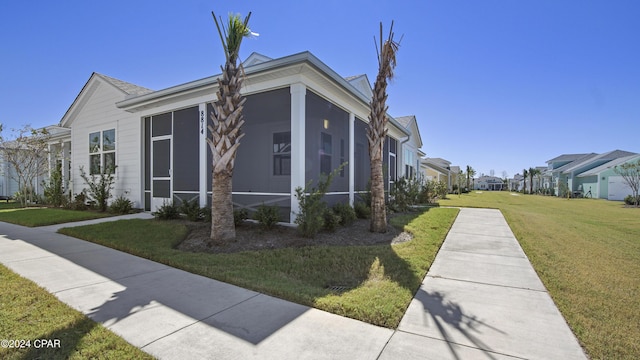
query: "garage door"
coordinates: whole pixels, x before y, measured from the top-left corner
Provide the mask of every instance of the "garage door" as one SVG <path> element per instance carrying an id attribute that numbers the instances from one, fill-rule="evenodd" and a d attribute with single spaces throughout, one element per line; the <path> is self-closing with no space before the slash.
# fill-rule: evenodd
<path id="1" fill-rule="evenodd" d="M 629 187 L 621 176 L 610 176 L 608 182 L 608 200 L 613 200 L 622 201 L 627 196 L 632 194 L 631 188 Z"/>

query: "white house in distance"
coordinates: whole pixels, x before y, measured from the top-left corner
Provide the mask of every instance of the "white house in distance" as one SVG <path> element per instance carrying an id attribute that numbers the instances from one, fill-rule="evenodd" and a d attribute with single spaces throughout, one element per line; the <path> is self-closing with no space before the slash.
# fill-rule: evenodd
<path id="1" fill-rule="evenodd" d="M 343 78 L 308 51 L 276 59 L 253 53 L 244 63 L 246 77 L 243 90 L 246 97 L 244 134 L 236 159 L 233 182 L 234 206 L 251 209 L 261 204 L 278 205 L 285 221 L 293 221 L 299 209 L 294 190 L 318 179 L 344 163 L 348 164 L 334 179 L 326 199 L 329 203 L 357 201 L 359 192 L 365 191 L 370 177 L 370 167 L 366 134 L 372 91 L 366 75 Z M 197 200 L 202 207 L 210 203 L 211 187 L 211 156 L 206 141 L 211 103 L 215 97 L 218 75 L 155 91 L 100 74 L 93 73 L 58 125 L 70 132 L 61 142 L 65 155 L 65 177 L 74 194 L 86 187 L 78 172 L 81 166 L 88 173 L 96 173 L 115 164 L 115 196 L 126 196 L 138 207 L 152 212 L 166 201 Z M 413 175 L 419 170 L 422 144 L 415 116 L 390 118 L 384 149 L 386 188 L 398 177 Z"/>

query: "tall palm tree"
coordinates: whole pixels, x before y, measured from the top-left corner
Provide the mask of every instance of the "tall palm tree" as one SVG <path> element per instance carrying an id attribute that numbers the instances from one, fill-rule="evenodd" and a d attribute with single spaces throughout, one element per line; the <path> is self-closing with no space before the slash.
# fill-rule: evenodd
<path id="1" fill-rule="evenodd" d="M 396 64 L 396 56 L 399 46 L 399 42 L 395 42 L 393 38 L 393 22 L 392 22 L 388 37 L 383 43 L 382 37 L 383 31 L 382 23 L 380 23 L 380 48 L 376 45 L 379 67 L 378 74 L 374 86 L 373 96 L 370 105 L 370 110 L 369 125 L 367 134 L 369 149 L 371 172 L 371 217 L 370 232 L 383 233 L 387 231 L 383 169 L 383 150 L 384 140 L 387 134 L 387 129 L 386 125 L 388 120 L 386 114 L 388 107 L 386 104 L 387 95 L 386 91 L 387 85 L 387 80 L 392 78 Z"/>
<path id="2" fill-rule="evenodd" d="M 251 32 L 248 27 L 250 12 L 242 22 L 239 15 L 230 14 L 225 27 L 221 27 L 222 19 L 218 20 L 214 12 L 212 14 L 221 40 L 226 59 L 222 72 L 222 77 L 218 79 L 217 99 L 213 102 L 213 110 L 211 114 L 212 124 L 207 127 L 212 136 L 207 138 L 207 142 L 212 153 L 212 197 L 211 206 L 212 218 L 210 239 L 211 243 L 222 243 L 235 239 L 236 234 L 233 216 L 232 189 L 232 181 L 234 164 L 240 140 L 244 135 L 240 129 L 244 123 L 243 112 L 243 106 L 246 100 L 240 92 L 244 78 L 242 65 L 238 63 L 239 51 L 243 38 L 250 36 Z"/>
<path id="3" fill-rule="evenodd" d="M 527 169 L 523 169 L 523 185 L 522 190 L 523 194 L 526 193 L 526 180 L 528 176 L 528 171 Z"/>
<path id="4" fill-rule="evenodd" d="M 470 191 L 472 189 L 469 187 L 470 183 L 470 179 L 472 181 L 474 181 L 474 176 L 476 175 L 476 171 L 470 166 L 468 164 L 466 168 L 467 182 L 467 187 Z"/>
<path id="5" fill-rule="evenodd" d="M 528 171 L 530 179 L 530 193 L 533 194 L 533 179 L 536 175 L 540 174 L 540 170 L 536 168 L 529 168 L 529 171 Z"/>

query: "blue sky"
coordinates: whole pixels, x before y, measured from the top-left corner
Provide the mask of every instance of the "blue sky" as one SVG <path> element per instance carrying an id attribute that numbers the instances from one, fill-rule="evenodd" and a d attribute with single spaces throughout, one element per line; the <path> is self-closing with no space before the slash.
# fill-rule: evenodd
<path id="1" fill-rule="evenodd" d="M 373 82 L 378 68 L 373 38 L 381 20 L 387 30 L 393 19 L 397 38 L 403 35 L 395 77 L 389 89 L 389 113 L 394 116 L 417 115 L 426 155 L 448 159 L 455 165 L 470 165 L 480 173 L 512 176 L 526 167 L 544 166 L 546 161 L 562 153 L 604 152 L 616 149 L 640 152 L 640 20 L 640 1 L 595 1 L 507 0 L 463 1 L 207 1 L 35 1 L 7 1 L 0 3 L 0 121 L 7 129 L 27 124 L 37 127 L 58 123 L 93 71 L 157 90 L 219 73 L 224 58 L 210 13 L 211 9 L 226 17 L 229 12 L 252 13 L 250 27 L 261 35 L 243 43 L 241 57 L 255 51 L 274 58 L 308 50 L 344 77 L 366 73 Z"/>

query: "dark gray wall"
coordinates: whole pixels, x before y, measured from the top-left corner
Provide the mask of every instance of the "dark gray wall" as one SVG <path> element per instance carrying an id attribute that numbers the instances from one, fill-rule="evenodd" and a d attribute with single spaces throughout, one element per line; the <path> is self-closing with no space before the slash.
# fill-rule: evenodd
<path id="1" fill-rule="evenodd" d="M 354 181 L 355 191 L 363 191 L 367 190 L 367 186 L 369 181 L 371 172 L 370 165 L 370 158 L 368 148 L 368 141 L 366 136 L 368 125 L 360 119 L 356 118 L 354 126 L 354 141 L 355 145 L 354 164 L 354 170 L 355 176 Z"/>

